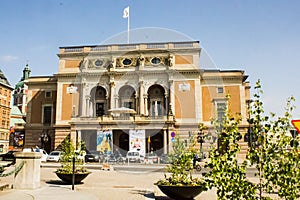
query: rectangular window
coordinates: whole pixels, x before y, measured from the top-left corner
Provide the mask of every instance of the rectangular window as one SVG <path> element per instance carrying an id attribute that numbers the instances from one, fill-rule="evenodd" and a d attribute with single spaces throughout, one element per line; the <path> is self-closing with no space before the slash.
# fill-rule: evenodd
<path id="1" fill-rule="evenodd" d="M 6 124 L 6 121 L 4 120 L 2 120 L 2 128 L 4 128 Z"/>
<path id="2" fill-rule="evenodd" d="M 43 123 L 46 124 L 51 124 L 52 112 L 52 106 L 44 106 L 43 109 Z"/>
<path id="3" fill-rule="evenodd" d="M 124 107 L 131 109 L 133 109 L 133 102 L 124 102 Z"/>
<path id="4" fill-rule="evenodd" d="M 154 116 L 159 116 L 163 115 L 163 109 L 162 102 L 160 101 L 152 101 L 151 104 L 151 115 Z"/>
<path id="5" fill-rule="evenodd" d="M 52 92 L 50 91 L 46 91 L 45 94 L 45 98 L 51 98 L 52 94 Z"/>
<path id="6" fill-rule="evenodd" d="M 224 88 L 222 87 L 217 87 L 217 93 L 221 94 L 224 93 Z"/>
<path id="7" fill-rule="evenodd" d="M 104 103 L 96 103 L 96 115 L 97 117 L 105 115 L 104 114 Z"/>
<path id="8" fill-rule="evenodd" d="M 226 103 L 217 103 L 217 115 L 218 119 L 220 122 L 224 120 L 226 109 Z"/>

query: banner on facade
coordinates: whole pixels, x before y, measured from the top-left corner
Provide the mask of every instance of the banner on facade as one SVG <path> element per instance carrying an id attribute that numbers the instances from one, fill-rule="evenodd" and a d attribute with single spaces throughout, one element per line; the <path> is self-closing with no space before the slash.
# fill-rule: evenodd
<path id="1" fill-rule="evenodd" d="M 145 137 L 145 130 L 129 130 L 129 132 L 130 138 L 129 136 L 130 145 L 129 150 L 132 151 L 139 151 L 141 155 L 145 155 L 145 146 L 146 142 Z"/>
<path id="2" fill-rule="evenodd" d="M 100 151 L 104 153 L 109 154 L 113 153 L 113 135 L 111 130 L 106 131 L 98 130 L 97 133 L 97 151 Z"/>

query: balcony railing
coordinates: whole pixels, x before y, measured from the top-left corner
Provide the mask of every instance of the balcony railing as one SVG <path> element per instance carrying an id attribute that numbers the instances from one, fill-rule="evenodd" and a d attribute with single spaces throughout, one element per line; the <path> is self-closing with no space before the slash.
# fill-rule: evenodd
<path id="1" fill-rule="evenodd" d="M 106 115 L 98 117 L 98 121 L 101 122 L 108 122 L 127 121 L 139 123 L 140 122 L 165 122 L 169 120 L 173 120 L 173 118 L 166 116 L 168 115 L 156 116 L 152 116 L 128 115 L 113 116 L 111 115 Z"/>

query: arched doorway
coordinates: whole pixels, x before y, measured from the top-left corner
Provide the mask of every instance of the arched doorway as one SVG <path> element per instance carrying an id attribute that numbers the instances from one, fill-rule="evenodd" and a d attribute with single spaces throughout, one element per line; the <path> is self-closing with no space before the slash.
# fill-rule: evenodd
<path id="1" fill-rule="evenodd" d="M 148 103 L 149 101 L 148 107 L 149 115 L 153 117 L 166 115 L 166 106 L 165 91 L 163 87 L 157 84 L 152 86 L 148 89 Z"/>
<path id="2" fill-rule="evenodd" d="M 153 151 L 154 152 L 158 155 L 161 155 L 163 152 L 163 147 L 164 143 L 163 138 L 163 131 L 156 132 L 158 131 L 156 130 L 148 130 L 147 132 L 148 138 L 150 135 L 150 149 L 148 150 L 147 148 L 147 152 L 149 151 Z"/>
<path id="3" fill-rule="evenodd" d="M 124 132 L 120 135 L 119 140 L 119 151 L 123 154 L 121 155 L 126 155 L 126 152 L 129 151 L 129 134 Z"/>

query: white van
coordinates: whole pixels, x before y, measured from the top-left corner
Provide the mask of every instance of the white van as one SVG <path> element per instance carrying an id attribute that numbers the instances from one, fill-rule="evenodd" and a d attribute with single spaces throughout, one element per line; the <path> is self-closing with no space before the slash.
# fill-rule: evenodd
<path id="1" fill-rule="evenodd" d="M 41 162 L 46 162 L 47 160 L 48 153 L 43 149 L 39 149 L 41 150 L 38 152 L 42 153 Z M 24 148 L 23 151 L 24 152 L 35 152 L 35 149 L 28 148 Z"/>

